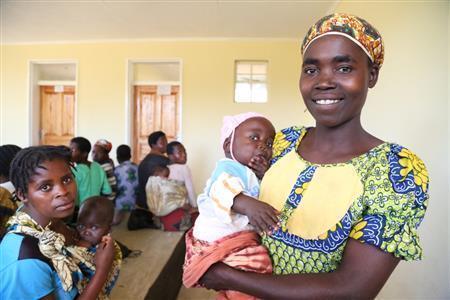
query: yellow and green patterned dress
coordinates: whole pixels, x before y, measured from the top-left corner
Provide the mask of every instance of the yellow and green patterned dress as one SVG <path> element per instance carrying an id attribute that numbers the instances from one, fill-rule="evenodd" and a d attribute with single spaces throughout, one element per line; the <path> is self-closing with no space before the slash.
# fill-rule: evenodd
<path id="1" fill-rule="evenodd" d="M 273 271 L 277 274 L 314 273 L 333 271 L 339 266 L 348 237 L 372 245 L 401 259 L 408 260 L 420 259 L 422 255 L 417 229 L 423 218 L 427 207 L 428 174 L 422 161 L 414 154 L 404 147 L 391 143 L 384 143 L 345 163 L 329 164 L 314 164 L 303 159 L 296 151 L 307 130 L 305 127 L 292 127 L 283 130 L 276 135 L 272 163 L 261 184 L 260 199 L 281 211 L 281 227 L 270 236 L 263 236 L 262 242 L 268 249 L 273 262 Z"/>

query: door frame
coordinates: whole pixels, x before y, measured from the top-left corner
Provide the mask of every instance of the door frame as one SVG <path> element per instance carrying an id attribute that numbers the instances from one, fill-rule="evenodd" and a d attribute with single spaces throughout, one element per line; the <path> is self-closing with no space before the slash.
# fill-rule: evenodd
<path id="1" fill-rule="evenodd" d="M 28 60 L 28 118 L 29 122 L 28 127 L 28 145 L 38 145 L 40 141 L 39 133 L 40 127 L 40 114 L 41 110 L 40 95 L 40 85 L 61 85 L 74 86 L 75 88 L 74 126 L 74 136 L 77 136 L 78 120 L 77 116 L 78 112 L 78 61 L 74 59 L 50 59 L 44 60 L 36 59 Z M 38 75 L 38 66 L 45 64 L 75 64 L 75 81 L 57 80 L 47 81 L 39 80 Z"/>
<path id="2" fill-rule="evenodd" d="M 132 154 L 135 149 L 133 149 L 134 128 L 132 122 L 134 114 L 134 85 L 157 85 L 161 84 L 174 85 L 179 85 L 179 92 L 178 97 L 180 113 L 179 114 L 179 134 L 178 139 L 182 141 L 182 113 L 183 107 L 182 94 L 182 85 L 183 63 L 181 58 L 159 59 L 144 59 L 128 58 L 126 61 L 126 85 L 125 100 L 125 141 L 132 149 Z M 179 63 L 179 81 L 142 81 L 136 82 L 134 79 L 134 66 L 138 63 Z"/>

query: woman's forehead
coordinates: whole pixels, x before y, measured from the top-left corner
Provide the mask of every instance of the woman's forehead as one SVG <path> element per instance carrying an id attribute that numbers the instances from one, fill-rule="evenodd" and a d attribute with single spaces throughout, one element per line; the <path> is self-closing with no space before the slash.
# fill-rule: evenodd
<path id="1" fill-rule="evenodd" d="M 32 181 L 36 179 L 38 178 L 36 177 L 46 176 L 55 174 L 60 175 L 59 172 L 66 173 L 71 172 L 69 164 L 65 160 L 61 159 L 55 159 L 53 160 L 48 160 L 41 163 L 34 169 L 34 173 L 30 178 Z"/>
<path id="2" fill-rule="evenodd" d="M 325 35 L 327 36 L 322 36 L 311 43 L 304 53 L 303 58 L 304 63 L 307 62 L 313 62 L 313 64 L 315 60 L 322 60 L 324 59 L 341 61 L 346 60 L 358 60 L 362 59 L 365 60 L 370 59 L 364 51 L 357 45 L 352 41 L 344 36 L 336 35 Z"/>

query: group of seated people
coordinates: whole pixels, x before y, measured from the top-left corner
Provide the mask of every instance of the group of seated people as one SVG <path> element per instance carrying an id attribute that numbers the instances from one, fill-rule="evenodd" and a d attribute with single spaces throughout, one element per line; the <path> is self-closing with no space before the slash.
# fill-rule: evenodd
<path id="1" fill-rule="evenodd" d="M 112 226 L 121 223 L 130 211 L 129 229 L 158 228 L 171 231 L 186 230 L 192 226 L 192 219 L 195 215 L 195 194 L 190 171 L 186 164 L 186 150 L 182 144 L 175 141 L 168 144 L 164 132 L 150 134 L 149 141 L 153 141 L 156 135 L 158 144 L 162 140 L 165 149 L 156 152 L 162 164 L 152 160 L 151 168 L 144 164 L 137 165 L 131 161 L 131 148 L 125 144 L 117 147 L 117 160 L 119 165 L 115 166 L 109 155 L 113 145 L 105 139 L 98 140 L 92 148 L 92 162 L 88 159 L 92 145 L 85 137 L 74 137 L 68 146 L 36 146 L 23 149 L 15 145 L 0 145 L 0 251 L 2 255 L 0 269 L 3 278 L 8 278 L 0 286 L 0 294 L 23 298 L 40 298 L 51 295 L 63 299 L 78 296 L 82 299 L 103 298 L 109 295 L 118 277 L 122 259 L 132 251 L 110 236 Z M 138 203 L 140 182 L 137 175 L 144 171 L 149 173 L 143 186 L 145 203 Z M 145 211 L 146 222 L 144 226 L 130 223 L 136 211 Z M 154 157 L 155 151 L 153 146 L 149 157 Z M 30 276 L 41 278 L 38 280 L 30 280 Z"/>
<path id="2" fill-rule="evenodd" d="M 74 173 L 78 188 L 77 206 L 91 195 L 105 195 L 115 203 L 115 212 L 113 221 L 115 225 L 121 223 L 127 211 L 132 213 L 127 225 L 132 230 L 142 228 L 160 228 L 173 231 L 187 229 L 190 225 L 190 218 L 186 217 L 181 223 L 182 215 L 190 215 L 195 207 L 195 192 L 193 186 L 191 173 L 186 163 L 186 150 L 180 142 L 174 141 L 168 144 L 165 134 L 160 130 L 149 135 L 149 144 L 151 151 L 138 166 L 131 161 L 131 148 L 126 145 L 120 145 L 117 149 L 117 160 L 120 164 L 116 167 L 109 155 L 113 144 L 103 139 L 96 142 L 92 150 L 93 163 L 88 160 L 88 156 L 91 149 L 90 141 L 82 137 L 76 137 L 71 140 L 70 147 L 72 155 L 72 160 L 75 164 Z M 164 180 L 159 176 L 160 168 L 168 168 L 169 175 Z M 179 209 L 169 216 L 175 209 Z M 175 197 L 178 201 L 172 201 Z"/>

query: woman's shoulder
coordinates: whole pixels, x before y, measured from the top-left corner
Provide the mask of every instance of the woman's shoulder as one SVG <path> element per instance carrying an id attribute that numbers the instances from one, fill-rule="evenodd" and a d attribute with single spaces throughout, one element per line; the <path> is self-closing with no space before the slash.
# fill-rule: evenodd
<path id="1" fill-rule="evenodd" d="M 409 149 L 396 143 L 386 142 L 368 152 L 365 158 L 360 160 L 361 164 L 357 168 L 362 173 L 366 173 L 363 177 L 368 185 L 369 190 L 370 186 L 378 184 L 379 189 L 387 192 L 390 191 L 398 195 L 405 195 L 409 194 L 413 195 L 417 206 L 422 206 L 428 197 L 429 176 L 426 166 L 422 159 Z"/>
<path id="2" fill-rule="evenodd" d="M 2 263 L 11 265 L 17 262 L 28 260 L 34 260 L 47 265 L 50 269 L 54 269 L 53 268 L 51 261 L 40 252 L 39 245 L 38 246 L 39 240 L 36 238 L 25 234 L 9 233 L 4 236 L 4 237 L 0 245 L 0 252 L 2 252 Z"/>
<path id="3" fill-rule="evenodd" d="M 425 165 L 422 159 L 418 156 L 411 150 L 403 146 L 396 143 L 385 142 L 367 152 L 364 156 L 366 160 L 373 161 L 377 165 L 384 165 L 390 169 L 402 169 L 401 175 L 404 176 L 411 172 L 411 171 L 416 174 L 420 174 L 424 173 L 428 176 Z"/>
<path id="4" fill-rule="evenodd" d="M 308 127 L 302 126 L 290 126 L 292 127 L 287 127 L 277 132 L 275 137 L 275 141 L 285 140 L 288 141 L 295 141 L 299 139 L 306 131 Z"/>
<path id="5" fill-rule="evenodd" d="M 298 145 L 305 134 L 307 130 L 307 128 L 303 126 L 292 126 L 283 129 L 276 133 L 273 146 L 272 164 L 287 153 Z"/>

